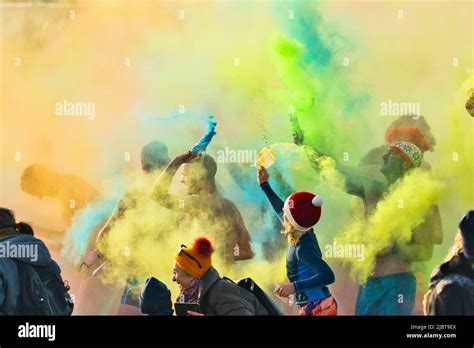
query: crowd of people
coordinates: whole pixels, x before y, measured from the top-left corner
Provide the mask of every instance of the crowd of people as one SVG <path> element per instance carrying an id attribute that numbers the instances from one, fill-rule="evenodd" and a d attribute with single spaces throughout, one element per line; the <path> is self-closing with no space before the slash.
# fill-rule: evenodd
<path id="1" fill-rule="evenodd" d="M 142 168 L 145 174 L 156 177 L 148 198 L 169 210 L 184 211 L 202 226 L 203 236 L 193 241 L 191 246 L 181 245 L 174 258 L 174 265 L 170 273 L 181 290 L 175 302 L 171 298 L 171 292 L 164 283 L 151 275 L 142 287 L 133 274 L 128 274 L 127 286 L 122 296 L 121 305 L 135 310 L 121 312 L 129 314 L 172 315 L 183 307 L 186 315 L 278 315 L 283 314 L 252 278 L 237 283 L 220 275 L 213 265 L 213 255 L 218 255 L 229 268 L 236 262 L 253 258 L 251 235 L 237 206 L 221 193 L 215 180 L 218 165 L 212 156 L 189 151 L 169 160 L 167 147 L 158 140 L 145 146 L 142 152 Z M 286 270 L 288 282 L 275 285 L 274 294 L 282 298 L 293 298 L 302 316 L 333 316 L 338 314 L 338 303 L 328 287 L 336 281 L 334 272 L 324 259 L 318 241 L 319 230 L 317 226 L 323 211 L 323 199 L 320 195 L 305 191 L 286 193 L 283 199 L 272 189 L 269 171 L 264 166 L 256 166 L 256 181 L 277 217 L 280 226 L 272 225 L 276 235 L 283 234 L 287 241 Z M 43 315 L 69 315 L 73 313 L 73 301 L 68 291 L 70 286 L 62 280 L 60 266 L 52 259 L 45 243 L 35 237 L 31 226 L 22 222 L 16 222 L 12 210 L 0 208 L 0 313 L 6 315 L 38 314 Z M 410 242 L 403 245 L 393 245 L 392 249 L 377 256 L 375 270 L 365 283 L 360 285 L 355 308 L 355 315 L 412 315 L 415 303 L 416 279 L 412 269 L 413 263 L 432 259 L 434 244 L 441 244 L 443 237 L 439 207 L 433 204 L 422 223 L 414 228 Z M 392 185 L 416 168 L 429 171 L 429 166 L 423 159 L 423 152 L 432 151 L 435 144 L 424 119 L 420 117 L 417 124 L 404 124 L 399 121 L 389 126 L 385 138 L 387 143 L 370 151 L 362 159 L 358 167 L 347 167 L 335 160 L 337 170 L 344 177 L 346 193 L 359 197 L 364 204 L 366 217 L 370 215 Z M 461 220 L 455 245 L 446 261 L 433 272 L 428 292 L 424 300 L 424 312 L 428 315 L 459 314 L 474 315 L 474 211 L 470 210 Z M 125 194 L 120 200 L 114 212 L 91 238 L 89 247 L 81 262 L 88 269 L 99 270 L 109 262 L 98 246 L 111 230 L 115 222 L 123 217 L 127 209 L 134 208 L 133 195 Z M 22 189 L 36 195 L 58 196 L 65 200 L 61 184 L 63 176 L 50 172 L 37 164 L 27 168 L 22 177 Z M 169 193 L 171 183 L 178 170 L 183 165 L 182 178 L 187 194 L 179 196 Z M 298 145 L 304 146 L 310 160 L 324 155 L 304 144 L 302 131 L 298 126 L 293 137 Z M 86 205 L 88 200 L 98 196 L 96 190 L 81 181 L 81 187 L 87 187 L 87 197 L 80 201 L 78 209 Z M 20 253 L 29 250 L 26 246 L 35 246 L 36 257 L 27 257 Z M 64 209 L 64 219 L 70 223 L 74 211 Z M 43 185 L 44 177 L 54 176 L 55 185 Z M 139 294 L 129 290 L 134 287 L 141 287 Z M 313 161 L 314 168 L 319 164 Z"/>

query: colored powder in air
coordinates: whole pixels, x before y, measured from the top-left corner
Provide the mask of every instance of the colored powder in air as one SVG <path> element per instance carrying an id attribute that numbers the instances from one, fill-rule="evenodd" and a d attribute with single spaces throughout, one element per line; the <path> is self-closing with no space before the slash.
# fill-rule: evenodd
<path id="1" fill-rule="evenodd" d="M 219 247 L 223 246 L 218 243 L 222 230 L 221 226 L 214 222 L 213 210 L 206 212 L 206 221 L 201 221 L 191 214 L 187 214 L 165 208 L 149 197 L 150 181 L 147 177 L 138 187 L 142 187 L 127 194 L 127 199 L 123 201 L 124 214 L 114 222 L 106 236 L 101 240 L 98 246 L 107 263 L 101 276 L 105 282 L 120 285 L 127 279 L 134 278 L 142 285 L 146 278 L 152 275 L 164 282 L 174 293 L 178 290 L 175 284 L 171 281 L 174 256 L 181 244 L 190 244 L 195 238 L 203 235 L 216 237 L 211 239 Z M 278 282 L 283 281 L 285 276 L 284 257 L 275 257 L 275 261 L 269 262 L 259 256 L 254 260 L 237 262 L 229 267 L 216 252 L 213 256 L 213 265 L 224 275 L 230 276 L 237 280 L 254 274 L 257 282 L 269 290 Z M 170 189 L 170 193 L 179 193 L 181 188 L 175 180 Z M 274 270 L 270 277 L 261 277 L 270 269 Z M 139 291 L 139 286 L 131 291 Z M 279 230 L 273 232 L 278 235 Z"/>
<path id="2" fill-rule="evenodd" d="M 302 149 L 291 143 L 294 130 L 304 130 L 303 143 L 323 155 L 332 155 L 340 162 L 346 153 L 351 165 L 372 148 L 384 144 L 384 130 L 398 115 L 380 116 L 380 105 L 389 101 L 418 103 L 437 140 L 436 148 L 425 156 L 434 177 L 448 187 L 439 203 L 445 235 L 444 243 L 436 248 L 425 270 L 428 274 L 441 259 L 452 243 L 458 220 L 474 200 L 472 186 L 474 155 L 472 137 L 474 123 L 465 110 L 466 93 L 474 86 L 463 86 L 457 96 L 451 97 L 465 79 L 472 57 L 471 3 L 467 2 L 415 2 L 403 4 L 407 17 L 399 21 L 395 4 L 382 2 L 291 2 L 255 2 L 249 7 L 237 2 L 208 2 L 187 6 L 185 20 L 176 19 L 182 5 L 174 2 L 140 2 L 126 7 L 124 1 L 109 4 L 86 1 L 62 9 L 40 6 L 3 9 L 2 47 L 6 57 L 2 61 L 2 78 L 6 87 L 2 98 L 2 126 L 11 131 L 2 133 L 0 184 L 2 206 L 12 208 L 19 219 L 57 230 L 64 230 L 62 215 L 56 201 L 46 198 L 41 201 L 21 191 L 19 180 L 23 169 L 31 163 L 41 163 L 55 171 L 75 174 L 94 183 L 102 183 L 119 170 L 131 172 L 140 168 L 140 149 L 149 141 L 158 140 L 168 145 L 170 157 L 185 151 L 201 136 L 205 115 L 188 110 L 211 110 L 219 119 L 219 133 L 207 150 L 210 154 L 216 148 L 259 150 L 271 144 L 287 143 L 278 151 L 275 145 L 276 163 L 269 169 L 275 190 L 283 197 L 291 190 L 312 190 L 325 198 L 322 218 L 317 227 L 318 240 L 322 248 L 354 220 L 353 202 L 361 206 L 361 200 L 350 196 L 328 183 L 334 174 L 330 166 L 323 180 Z M 105 250 L 116 264 L 110 271 L 110 279 L 121 273 L 157 275 L 176 291 L 170 282 L 172 255 L 181 243 L 190 243 L 200 229 L 186 223 L 176 226 L 164 217 L 155 229 L 151 220 L 155 210 L 142 203 L 146 213 L 132 212 L 116 228 L 119 233 L 110 238 L 118 244 Z M 270 263 L 260 258 L 235 264 L 235 272 L 220 268 L 221 274 L 235 278 L 253 273 L 258 284 L 284 280 L 284 256 L 273 241 L 280 237 L 266 200 L 256 182 L 254 168 L 245 168 L 240 182 L 228 163 L 218 163 L 217 179 L 228 197 L 237 203 L 253 239 L 254 249 L 273 251 L 276 262 Z M 55 104 L 65 101 L 95 103 L 95 118 L 55 116 Z M 97 220 L 107 215 L 108 208 L 102 213 L 94 213 L 90 223 L 77 212 L 74 255 L 80 254 Z M 332 290 L 345 289 L 346 272 L 338 272 Z M 132 248 L 143 235 L 149 249 Z M 340 306 L 353 309 L 353 303 L 344 303 L 351 294 L 338 298 Z M 447 25 L 445 35 L 438 35 L 440 20 Z M 453 66 L 449 52 L 455 52 L 457 66 Z M 77 11 L 76 21 L 70 18 L 71 9 Z M 131 258 L 131 265 L 125 264 L 126 253 Z M 186 112 L 168 113 L 178 107 Z M 164 242 L 153 241 L 162 233 Z M 332 267 L 338 260 L 326 259 Z M 295 17 L 288 18 L 290 8 Z M 19 152 L 22 160 L 13 158 Z M 15 66 L 18 57 L 22 66 Z M 163 214 L 155 213 L 158 221 Z"/>
<path id="3" fill-rule="evenodd" d="M 385 198 L 378 203 L 374 212 L 366 219 L 359 219 L 350 224 L 346 230 L 336 239 L 337 243 L 343 245 L 364 245 L 364 251 L 363 258 L 348 257 L 341 260 L 350 267 L 352 276 L 361 283 L 365 283 L 368 277 L 372 275 L 375 269 L 377 256 L 389 253 L 396 244 L 403 245 L 411 240 L 413 233 L 413 229 L 423 222 L 428 211 L 432 205 L 437 203 L 442 193 L 443 187 L 441 183 L 433 178 L 428 172 L 416 169 L 398 181 L 393 186 Z"/>
<path id="4" fill-rule="evenodd" d="M 360 152 L 360 145 L 352 134 L 364 134 L 364 120 L 357 120 L 351 116 L 359 111 L 362 103 L 354 103 L 349 106 L 340 107 L 340 103 L 344 103 L 352 98 L 353 92 L 350 88 L 349 82 L 345 80 L 345 75 L 336 70 L 331 71 L 329 67 L 322 71 L 316 71 L 314 66 L 306 64 L 303 59 L 305 50 L 300 43 L 284 36 L 280 35 L 273 38 L 272 47 L 272 61 L 283 83 L 283 87 L 269 92 L 270 97 L 278 103 L 286 106 L 292 125 L 292 131 L 294 135 L 300 130 L 304 130 L 303 143 L 315 149 L 319 152 L 341 158 L 344 153 L 350 152 L 352 156 L 357 156 Z"/>
<path id="5" fill-rule="evenodd" d="M 111 197 L 94 202 L 89 204 L 74 217 L 71 227 L 66 232 L 64 236 L 63 243 L 62 256 L 64 257 L 73 263 L 77 263 L 80 261 L 80 257 L 85 253 L 86 249 L 91 241 L 91 237 L 96 229 L 101 227 L 108 219 L 112 214 L 117 203 L 118 197 Z"/>

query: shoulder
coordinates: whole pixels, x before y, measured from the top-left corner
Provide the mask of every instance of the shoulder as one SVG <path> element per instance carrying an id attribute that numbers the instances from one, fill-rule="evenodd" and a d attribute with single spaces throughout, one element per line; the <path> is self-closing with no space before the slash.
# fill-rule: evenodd
<path id="1" fill-rule="evenodd" d="M 379 165 L 366 165 L 358 168 L 358 172 L 361 177 L 365 179 L 367 183 L 371 183 L 376 185 L 385 186 L 387 185 L 387 180 L 386 178 L 380 170 L 381 166 Z"/>
<path id="2" fill-rule="evenodd" d="M 7 242 L 11 244 L 18 244 L 33 243 L 45 246 L 44 242 L 40 239 L 39 239 L 34 236 L 23 234 L 18 234 L 18 235 L 2 241 L 1 243 L 5 243 Z"/>
<path id="3" fill-rule="evenodd" d="M 451 274 L 446 276 L 439 280 L 437 284 L 435 285 L 431 294 L 433 301 L 437 302 L 446 303 L 444 304 L 463 302 L 467 303 L 473 298 L 474 294 L 474 280 L 470 278 L 463 275 L 457 274 Z"/>
<path id="4" fill-rule="evenodd" d="M 310 229 L 310 230 L 303 234 L 295 248 L 296 252 L 298 258 L 304 258 L 309 255 L 311 256 L 315 254 L 317 254 L 318 246 L 317 239 L 313 229 Z"/>
<path id="5" fill-rule="evenodd" d="M 209 290 L 207 296 L 209 303 L 213 306 L 220 304 L 224 302 L 229 302 L 229 299 L 235 299 L 237 300 L 241 298 L 239 291 L 239 287 L 235 284 L 230 281 L 223 279 L 218 280 Z"/>
<path id="6" fill-rule="evenodd" d="M 219 194 L 220 198 L 220 202 L 224 205 L 223 206 L 234 209 L 238 209 L 237 208 L 234 202 L 224 196 L 220 195 Z"/>
<path id="7" fill-rule="evenodd" d="M 241 216 L 241 214 L 238 208 L 234 202 L 227 198 L 223 196 L 221 196 L 221 202 L 222 206 L 226 212 L 226 213 L 231 214 L 235 216 Z"/>
<path id="8" fill-rule="evenodd" d="M 462 253 L 455 255 L 450 259 L 441 264 L 434 269 L 430 277 L 431 288 L 432 287 L 436 286 L 437 283 L 444 281 L 443 284 L 447 284 L 449 282 L 456 282 L 464 278 L 471 279 L 468 277 L 474 278 L 474 272 L 470 271 L 470 267 L 466 263 L 466 261 Z"/>
<path id="9" fill-rule="evenodd" d="M 211 291 L 216 291 L 221 293 L 223 292 L 228 293 L 232 293 L 237 292 L 239 288 L 238 285 L 229 280 L 221 278 L 215 284 L 211 289 Z"/>
<path id="10" fill-rule="evenodd" d="M 359 165 L 362 166 L 368 165 L 372 165 L 374 164 L 379 165 L 383 163 L 382 157 L 386 152 L 388 148 L 385 144 L 380 146 L 372 149 L 367 152 L 360 160 Z"/>
<path id="11" fill-rule="evenodd" d="M 440 281 L 433 290 L 432 294 L 432 298 L 434 302 L 441 303 L 445 305 L 452 306 L 454 307 L 456 304 L 460 306 L 464 306 L 471 302 L 474 295 L 474 281 L 468 278 L 461 275 L 455 275 Z"/>
<path id="12" fill-rule="evenodd" d="M 236 284 L 229 280 L 223 279 L 219 279 L 210 290 L 210 296 L 211 302 L 215 302 L 225 298 L 226 302 L 229 298 L 241 299 L 242 297 L 241 290 L 244 290 Z"/>
<path id="13" fill-rule="evenodd" d="M 69 183 L 73 187 L 85 192 L 94 194 L 98 194 L 97 189 L 96 191 L 95 187 L 85 180 L 80 177 L 73 174 L 63 174 L 62 178 L 63 178 L 65 183 Z"/>
<path id="14" fill-rule="evenodd" d="M 309 247 L 314 244 L 317 244 L 317 238 L 313 228 L 312 228 L 309 230 L 301 236 L 300 241 L 301 242 L 297 244 L 302 248 L 306 248 Z"/>
<path id="15" fill-rule="evenodd" d="M 459 274 L 452 274 L 445 277 L 438 282 L 437 286 L 438 292 L 442 292 L 446 291 L 451 292 L 454 290 L 462 288 L 471 287 L 474 289 L 474 280 L 466 276 Z"/>

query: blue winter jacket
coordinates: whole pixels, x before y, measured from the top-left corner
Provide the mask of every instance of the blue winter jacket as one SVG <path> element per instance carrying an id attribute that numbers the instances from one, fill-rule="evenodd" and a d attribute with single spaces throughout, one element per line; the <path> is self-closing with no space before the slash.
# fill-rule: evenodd
<path id="1" fill-rule="evenodd" d="M 20 285 L 18 269 L 16 262 L 22 262 L 40 266 L 50 264 L 52 260 L 49 252 L 45 245 L 41 240 L 29 235 L 17 234 L 19 235 L 0 240 L 0 315 L 15 315 L 17 311 L 17 306 L 20 294 Z"/>

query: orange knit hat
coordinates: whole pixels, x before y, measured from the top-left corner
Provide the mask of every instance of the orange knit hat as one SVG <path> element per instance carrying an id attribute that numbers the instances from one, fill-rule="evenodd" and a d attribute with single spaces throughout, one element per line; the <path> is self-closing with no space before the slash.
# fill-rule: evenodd
<path id="1" fill-rule="evenodd" d="M 208 271 L 212 264 L 211 255 L 214 250 L 210 240 L 204 237 L 202 237 L 195 239 L 192 247 L 187 247 L 183 244 L 175 256 L 175 260 L 178 266 L 191 276 L 191 277 L 199 279 Z"/>

